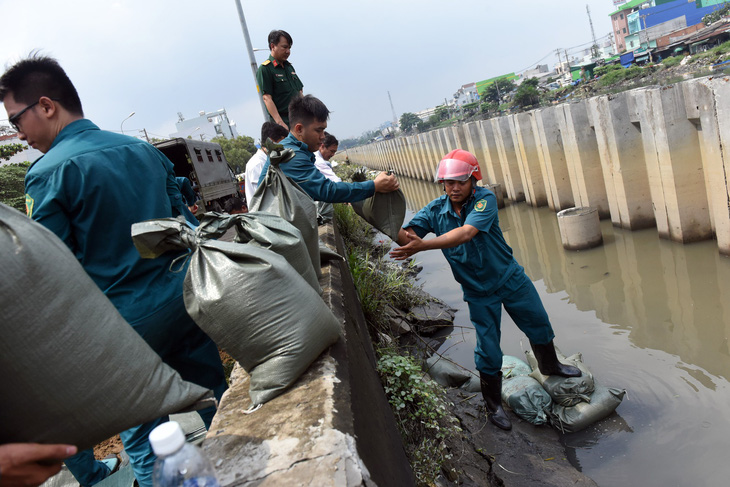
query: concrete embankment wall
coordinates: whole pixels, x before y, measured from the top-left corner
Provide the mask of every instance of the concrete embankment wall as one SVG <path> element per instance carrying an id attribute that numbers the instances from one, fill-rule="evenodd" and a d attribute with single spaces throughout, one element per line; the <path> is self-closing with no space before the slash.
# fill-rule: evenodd
<path id="1" fill-rule="evenodd" d="M 462 148 L 474 153 L 479 159 L 485 184 L 499 183 L 506 198 L 515 202 L 523 200 L 533 206 L 548 206 L 556 212 L 575 206 L 595 207 L 602 218 L 610 218 L 613 225 L 632 230 L 656 227 L 661 237 L 683 243 L 716 238 L 720 254 L 730 254 L 730 77 L 693 79 L 670 86 L 644 88 L 435 130 L 425 133 L 397 138 L 346 150 L 350 161 L 376 169 L 395 169 L 395 173 L 431 181 L 439 159 L 453 148 Z"/>
<path id="2" fill-rule="evenodd" d="M 323 265 L 320 284 L 324 291 L 322 297 L 342 324 L 342 338 L 319 357 L 290 389 L 250 414 L 245 413 L 251 405 L 248 374 L 238 365 L 234 368 L 229 387 L 222 399 L 203 446 L 214 464 L 223 487 L 304 485 L 321 486 L 404 486 L 415 485 L 413 474 L 404 451 L 400 434 L 375 368 L 376 359 L 358 299 L 347 264 L 341 261 L 334 261 Z M 345 256 L 341 241 L 332 224 L 320 226 L 320 239 L 331 249 Z"/>

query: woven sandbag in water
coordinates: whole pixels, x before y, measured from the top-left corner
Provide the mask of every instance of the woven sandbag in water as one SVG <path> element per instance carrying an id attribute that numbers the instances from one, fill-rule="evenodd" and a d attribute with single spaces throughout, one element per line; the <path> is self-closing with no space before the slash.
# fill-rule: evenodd
<path id="1" fill-rule="evenodd" d="M 192 254 L 184 285 L 184 297 L 187 311 L 195 321 L 219 346 L 227 351 L 250 375 L 250 396 L 254 405 L 262 404 L 276 397 L 295 381 L 324 350 L 339 338 L 340 324 L 316 291 L 278 254 L 257 246 L 215 241 L 201 242 Z"/>
<path id="2" fill-rule="evenodd" d="M 301 233 L 308 250 L 313 268 L 317 276 L 321 277 L 321 268 L 319 252 L 319 241 L 317 217 L 317 209 L 314 200 L 293 181 L 284 174 L 279 165 L 284 164 L 293 158 L 294 152 L 288 148 L 282 151 L 275 151 L 270 154 L 270 164 L 264 179 L 257 189 L 250 203 L 249 210 L 253 212 L 266 212 L 278 215 L 294 225 Z"/>
<path id="3" fill-rule="evenodd" d="M 444 387 L 459 387 L 467 381 L 471 375 L 469 371 L 445 358 L 439 355 L 433 355 L 426 360 L 427 368 L 426 372 L 431 376 L 434 381 Z"/>
<path id="4" fill-rule="evenodd" d="M 340 333 L 340 324 L 314 288 L 281 255 L 248 241 L 247 244 L 206 240 L 201 237 L 202 229 L 196 234 L 183 223 L 173 219 L 161 219 L 134 224 L 132 232 L 135 245 L 143 257 L 154 257 L 167 250 L 185 248 L 193 249 L 184 283 L 184 298 L 187 311 L 193 319 L 219 346 L 227 351 L 251 376 L 250 395 L 254 405 L 262 404 L 280 394 L 299 377 L 324 349 L 336 341 Z"/>
<path id="5" fill-rule="evenodd" d="M 376 229 L 394 240 L 397 240 L 397 235 L 404 222 L 406 207 L 405 197 L 402 191 L 399 189 L 395 191 L 387 193 L 376 193 L 372 196 L 364 200 L 351 203 L 353 210 L 361 217 Z M 352 180 L 356 182 L 367 180 L 363 172 L 359 171 L 353 175 Z"/>
<path id="6" fill-rule="evenodd" d="M 3 396 L 0 402 L 0 443 L 27 442 L 74 444 L 81 450 L 92 446 L 124 430 L 167 414 L 215 405 L 212 393 L 204 388 L 182 380 L 177 372 L 162 362 L 160 358 L 121 316 L 114 306 L 91 279 L 68 248 L 56 235 L 16 210 L 0 204 L 0 267 L 4 276 L 0 280 L 0 308 L 4 314 L 0 326 L 0 373 L 3 383 Z"/>
<path id="7" fill-rule="evenodd" d="M 551 397 L 540 384 L 537 380 L 529 376 L 519 375 L 502 381 L 502 398 L 517 415 L 531 423 L 537 425 L 545 424 L 548 419 L 546 412 L 550 407 L 552 403 Z"/>
<path id="8" fill-rule="evenodd" d="M 201 217 L 200 225 L 196 228 L 196 237 L 200 239 L 213 239 L 221 237 L 231 228 L 235 229 L 234 243 L 247 243 L 271 250 L 285 258 L 289 263 L 318 293 L 322 292 L 316 275 L 311 263 L 309 253 L 298 229 L 278 215 L 260 212 L 250 212 L 245 214 L 229 215 L 214 213 L 207 213 Z"/>
<path id="9" fill-rule="evenodd" d="M 596 422 L 610 415 L 618 406 L 621 402 L 626 392 L 627 391 L 621 389 L 596 386 L 594 391 L 590 398 L 590 402 L 582 402 L 570 407 L 566 407 L 554 403 L 551 409 L 548 413 L 551 424 L 563 433 L 575 432 L 579 431 Z"/>
<path id="10" fill-rule="evenodd" d="M 539 370 L 536 358 L 531 351 L 526 351 L 527 360 L 533 370 L 530 376 L 536 379 L 545 389 L 548 392 L 555 403 L 565 406 L 572 406 L 581 402 L 586 402 L 590 401 L 590 396 L 594 390 L 594 380 L 593 376 L 582 361 L 582 354 L 575 354 L 569 357 L 565 357 L 556 347 L 556 354 L 561 362 L 577 367 L 581 372 L 581 377 L 564 377 L 555 375 L 547 376 L 542 374 Z"/>

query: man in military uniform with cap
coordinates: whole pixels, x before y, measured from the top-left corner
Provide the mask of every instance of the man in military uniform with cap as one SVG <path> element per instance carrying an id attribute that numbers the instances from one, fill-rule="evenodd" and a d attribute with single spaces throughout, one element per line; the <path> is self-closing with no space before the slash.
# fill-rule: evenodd
<path id="1" fill-rule="evenodd" d="M 290 54 L 293 41 L 291 37 L 285 30 L 274 30 L 269 33 L 268 40 L 271 53 L 268 59 L 259 66 L 256 76 L 258 86 L 262 93 L 264 102 L 271 117 L 274 122 L 289 129 L 288 107 L 292 98 L 302 93 L 303 84 L 297 75 L 292 64 L 287 61 Z"/>

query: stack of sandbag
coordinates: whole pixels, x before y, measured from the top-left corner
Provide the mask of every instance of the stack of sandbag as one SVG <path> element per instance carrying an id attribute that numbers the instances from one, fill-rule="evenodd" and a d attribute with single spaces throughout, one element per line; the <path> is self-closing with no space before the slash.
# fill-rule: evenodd
<path id="1" fill-rule="evenodd" d="M 126 429 L 168 414 L 213 406 L 215 402 L 211 391 L 181 379 L 177 372 L 165 364 L 133 328 L 123 319 L 114 306 L 91 279 L 68 248 L 56 235 L 16 210 L 0 203 L 0 266 L 3 276 L 0 280 L 0 306 L 3 316 L 0 322 L 0 373 L 3 383 L 3 394 L 0 403 L 0 443 L 26 442 L 71 444 L 86 449 Z"/>
<path id="2" fill-rule="evenodd" d="M 279 216 L 266 213 L 249 213 L 230 216 L 208 214 L 199 228 L 194 231 L 181 221 L 173 219 L 152 220 L 133 225 L 132 235 L 140 255 L 150 258 L 170 249 L 190 248 L 189 265 L 184 282 L 184 298 L 187 311 L 195 321 L 219 346 L 227 351 L 251 375 L 250 394 L 253 405 L 260 405 L 279 395 L 300 376 L 322 351 L 338 339 L 342 327 L 320 296 L 318 284 L 311 274 L 311 267 L 300 263 L 309 255 L 297 229 Z M 217 235 L 235 226 L 237 243 L 209 240 L 209 235 Z"/>
<path id="3" fill-rule="evenodd" d="M 317 209 L 315 201 L 280 169 L 280 164 L 284 164 L 294 157 L 294 152 L 289 149 L 274 151 L 270 153 L 270 164 L 264 179 L 257 189 L 249 206 L 250 212 L 266 212 L 281 216 L 285 220 L 292 224 L 300 231 L 305 243 L 311 259 L 311 263 L 317 276 L 321 276 L 320 247 L 318 232 Z"/>
<path id="4" fill-rule="evenodd" d="M 551 402 L 550 397 L 537 381 L 529 376 L 531 370 L 527 364 L 515 357 L 504 355 L 502 369 L 503 378 L 502 393 L 502 398 L 518 416 L 536 425 L 547 423 L 547 417 L 545 411 L 549 409 Z M 468 392 L 477 393 L 481 392 L 481 383 L 478 371 L 470 371 L 438 355 L 427 358 L 427 372 L 436 382 L 445 387 L 457 387 Z"/>
<path id="5" fill-rule="evenodd" d="M 405 197 L 402 191 L 400 189 L 387 193 L 376 193 L 372 196 L 364 200 L 351 203 L 353 210 L 361 217 L 377 230 L 394 240 L 397 240 L 397 235 L 404 222 L 406 207 Z M 363 170 L 358 170 L 353 174 L 352 179 L 355 182 L 361 182 L 366 180 L 367 178 Z"/>
<path id="6" fill-rule="evenodd" d="M 536 379 L 530 376 L 531 370 L 528 364 L 513 356 L 503 356 L 502 373 L 503 378 L 502 387 L 502 399 L 519 417 L 535 425 L 545 424 L 548 419 L 546 413 L 552 405 L 551 397 Z"/>
<path id="7" fill-rule="evenodd" d="M 611 414 L 621 402 L 625 394 L 625 390 L 600 386 L 596 385 L 593 376 L 583 363 L 581 353 L 566 357 L 556 348 L 556 353 L 560 361 L 566 364 L 572 365 L 580 369 L 582 373 L 581 377 L 575 377 L 569 378 L 557 376 L 546 376 L 540 373 L 536 358 L 530 350 L 526 352 L 528 362 L 533 370 L 530 375 L 538 381 L 552 397 L 553 403 L 547 414 L 551 424 L 562 432 L 574 432 L 579 431 Z"/>

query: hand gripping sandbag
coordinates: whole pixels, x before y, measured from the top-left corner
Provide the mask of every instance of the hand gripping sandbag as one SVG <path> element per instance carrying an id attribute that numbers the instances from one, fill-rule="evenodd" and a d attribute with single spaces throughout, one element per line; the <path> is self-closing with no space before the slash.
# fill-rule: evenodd
<path id="1" fill-rule="evenodd" d="M 395 191 L 387 193 L 376 193 L 372 196 L 364 200 L 353 202 L 351 204 L 354 211 L 377 230 L 394 240 L 397 240 L 398 233 L 403 224 L 406 210 L 406 204 L 405 197 L 402 191 L 399 189 Z M 359 171 L 353 174 L 352 180 L 357 182 L 367 180 L 363 172 Z"/>
<path id="2" fill-rule="evenodd" d="M 316 204 L 309 195 L 305 192 L 280 169 L 279 165 L 288 162 L 294 156 L 294 152 L 288 148 L 284 150 L 271 152 L 269 168 L 264 179 L 257 189 L 250 203 L 249 210 L 253 212 L 265 212 L 279 215 L 299 229 L 309 252 L 311 263 L 317 276 L 321 277 L 321 268 L 319 252 L 319 240 Z"/>
<path id="3" fill-rule="evenodd" d="M 300 376 L 322 351 L 338 339 L 341 327 L 338 321 L 313 287 L 279 254 L 250 242 L 245 244 L 207 240 L 201 238 L 185 225 L 172 219 L 143 222 L 133 225 L 133 238 L 141 255 L 145 256 L 150 249 L 161 250 L 164 246 L 153 239 L 156 225 L 171 249 L 184 245 L 193 250 L 184 283 L 184 298 L 187 311 L 204 332 L 220 347 L 226 350 L 251 376 L 249 394 L 254 405 L 263 404 L 280 394 Z M 168 228 L 176 223 L 177 235 L 172 235 Z"/>
<path id="4" fill-rule="evenodd" d="M 90 447 L 124 430 L 167 414 L 215 405 L 211 391 L 183 380 L 177 372 L 163 363 L 159 357 L 121 316 L 83 269 L 66 245 L 51 232 L 16 210 L 0 204 L 0 265 L 3 277 L 0 281 L 0 308 L 4 314 L 0 326 L 0 374 L 3 379 L 3 396 L 0 402 L 0 444 L 15 442 L 61 443 L 77 445 L 80 450 Z"/>
<path id="5" fill-rule="evenodd" d="M 563 433 L 577 432 L 598 421 L 610 415 L 618 406 L 621 402 L 626 392 L 627 391 L 621 389 L 596 386 L 594 391 L 590 398 L 590 402 L 582 402 L 570 407 L 566 407 L 554 403 L 548 414 L 551 424 Z"/>
<path id="6" fill-rule="evenodd" d="M 539 370 L 536 358 L 531 351 L 526 351 L 527 360 L 530 366 L 533 370 L 530 376 L 536 379 L 545 389 L 556 404 L 567 406 L 573 406 L 581 402 L 586 402 L 590 401 L 590 396 L 594 390 L 594 381 L 593 376 L 583 363 L 581 354 L 575 354 L 567 358 L 556 348 L 556 353 L 559 360 L 564 363 L 575 366 L 581 370 L 581 377 L 564 377 L 555 375 L 547 376 L 543 375 Z"/>

